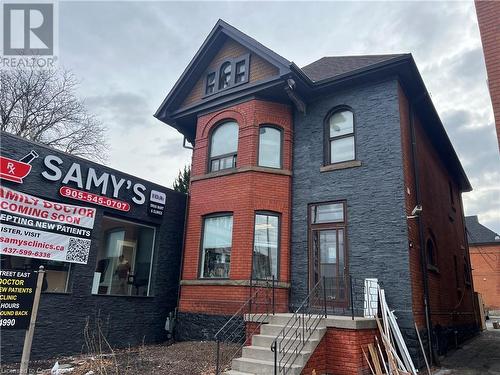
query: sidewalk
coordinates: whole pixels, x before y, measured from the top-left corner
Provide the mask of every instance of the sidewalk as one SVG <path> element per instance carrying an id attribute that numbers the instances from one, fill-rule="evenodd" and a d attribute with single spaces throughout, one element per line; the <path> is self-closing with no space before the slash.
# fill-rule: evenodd
<path id="1" fill-rule="evenodd" d="M 436 375 L 500 375 L 500 329 L 494 330 L 492 327 L 492 320 L 487 321 L 487 330 L 483 332 L 477 337 L 467 342 L 459 349 L 447 356 L 442 362 L 442 367 L 433 374 Z"/>

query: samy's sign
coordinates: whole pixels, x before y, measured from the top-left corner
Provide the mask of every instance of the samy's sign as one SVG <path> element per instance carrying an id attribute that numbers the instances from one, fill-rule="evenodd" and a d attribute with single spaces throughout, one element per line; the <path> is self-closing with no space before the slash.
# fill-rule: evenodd
<path id="1" fill-rule="evenodd" d="M 125 201 L 117 199 L 124 190 L 133 192 L 131 200 L 138 205 L 144 204 L 146 199 L 145 196 L 146 187 L 140 183 L 135 183 L 129 179 L 119 178 L 112 174 L 106 172 L 98 173 L 93 167 L 83 168 L 79 163 L 73 162 L 65 171 L 62 159 L 54 155 L 47 155 L 44 160 L 45 171 L 41 174 L 46 180 L 53 181 L 59 181 L 64 185 L 72 184 L 75 187 L 62 186 L 59 191 L 60 195 L 69 198 L 108 207 L 122 211 L 129 211 L 130 207 L 129 203 Z M 101 194 L 93 194 L 90 190 L 98 190 Z"/>
<path id="2" fill-rule="evenodd" d="M 46 200 L 0 186 L 0 254 L 84 264 L 87 263 L 90 250 L 91 236 L 97 209 L 59 203 Z"/>

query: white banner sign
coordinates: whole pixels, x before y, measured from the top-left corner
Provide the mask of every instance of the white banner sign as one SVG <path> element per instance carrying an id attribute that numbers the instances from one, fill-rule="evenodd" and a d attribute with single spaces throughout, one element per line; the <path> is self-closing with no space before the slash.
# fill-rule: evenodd
<path id="1" fill-rule="evenodd" d="M 87 263 L 90 250 L 91 236 L 96 212 L 94 208 L 83 207 L 48 201 L 4 187 L 0 185 L 0 220 L 1 224 L 0 237 L 0 254 L 84 264 Z"/>

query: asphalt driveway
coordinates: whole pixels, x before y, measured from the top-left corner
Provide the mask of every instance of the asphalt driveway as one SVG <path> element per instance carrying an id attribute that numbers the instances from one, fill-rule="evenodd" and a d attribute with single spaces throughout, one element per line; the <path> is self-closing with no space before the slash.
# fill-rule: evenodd
<path id="1" fill-rule="evenodd" d="M 434 372 L 434 375 L 500 375 L 500 329 L 493 330 L 491 321 L 489 321 L 488 330 L 481 333 L 481 335 L 467 342 L 459 349 L 447 356 L 442 362 L 442 367 Z"/>

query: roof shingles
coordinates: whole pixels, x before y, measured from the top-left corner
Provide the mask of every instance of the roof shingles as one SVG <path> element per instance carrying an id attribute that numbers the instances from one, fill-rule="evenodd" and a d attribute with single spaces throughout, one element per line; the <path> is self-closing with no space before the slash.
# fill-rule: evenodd
<path id="1" fill-rule="evenodd" d="M 370 55 L 348 56 L 334 56 L 324 57 L 301 68 L 302 71 L 314 82 L 316 82 L 331 78 L 373 65 L 391 60 L 406 55 L 404 54 L 388 54 L 384 55 Z"/>
<path id="2" fill-rule="evenodd" d="M 497 242 L 500 243 L 500 236 L 496 233 L 483 225 L 479 223 L 478 216 L 468 216 L 465 217 L 467 233 L 468 241 L 470 245 L 477 244 L 493 243 Z"/>

